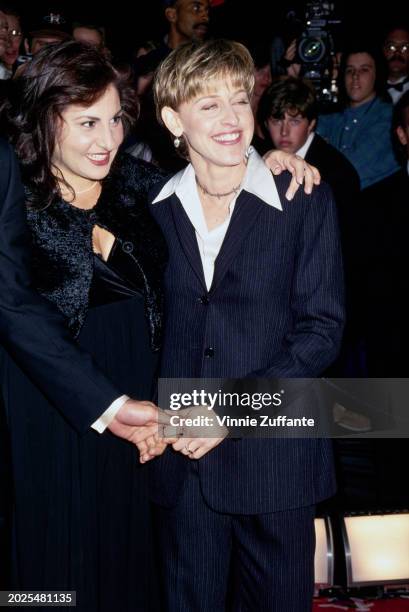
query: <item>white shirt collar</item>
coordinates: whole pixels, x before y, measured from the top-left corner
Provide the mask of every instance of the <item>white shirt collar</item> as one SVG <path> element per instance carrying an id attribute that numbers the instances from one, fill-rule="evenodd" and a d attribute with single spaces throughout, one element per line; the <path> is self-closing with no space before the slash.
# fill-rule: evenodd
<path id="1" fill-rule="evenodd" d="M 315 134 L 314 132 L 311 132 L 307 138 L 304 144 L 296 153 L 296 154 L 304 159 L 312 142 L 314 138 Z"/>
<path id="2" fill-rule="evenodd" d="M 273 175 L 257 152 L 251 147 L 246 173 L 241 187 L 240 192 L 243 190 L 258 197 L 267 204 L 281 211 L 282 207 Z M 154 204 L 166 199 L 175 192 L 183 204 L 194 196 L 197 192 L 195 177 L 194 167 L 190 163 L 186 168 L 178 173 L 166 183 L 152 203 Z"/>

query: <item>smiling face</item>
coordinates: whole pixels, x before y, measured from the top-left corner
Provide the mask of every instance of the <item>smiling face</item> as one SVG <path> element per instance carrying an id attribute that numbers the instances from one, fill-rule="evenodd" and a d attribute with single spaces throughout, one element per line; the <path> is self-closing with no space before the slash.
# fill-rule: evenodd
<path id="1" fill-rule="evenodd" d="M 109 171 L 124 136 L 121 114 L 121 105 L 118 90 L 111 84 L 101 97 L 93 105 L 86 107 L 79 105 L 70 105 L 62 113 L 62 119 L 60 129 L 52 159 L 53 166 L 57 169 L 57 176 L 61 173 L 68 184 L 76 191 L 86 189 L 91 183 L 105 178 Z"/>
<path id="2" fill-rule="evenodd" d="M 376 94 L 375 90 L 376 68 L 374 59 L 367 52 L 351 54 L 347 59 L 345 74 L 345 88 L 350 101 L 350 105 L 353 107 L 359 106 L 374 98 Z"/>
<path id="3" fill-rule="evenodd" d="M 253 137 L 254 121 L 248 94 L 241 86 L 235 86 L 228 77 L 227 79 L 215 81 L 208 86 L 206 90 L 188 102 L 183 102 L 177 111 L 166 107 L 162 110 L 162 117 L 165 124 L 175 136 L 183 136 L 187 145 L 190 159 L 193 165 L 197 163 L 220 167 L 233 166 L 244 164 L 245 154 Z"/>

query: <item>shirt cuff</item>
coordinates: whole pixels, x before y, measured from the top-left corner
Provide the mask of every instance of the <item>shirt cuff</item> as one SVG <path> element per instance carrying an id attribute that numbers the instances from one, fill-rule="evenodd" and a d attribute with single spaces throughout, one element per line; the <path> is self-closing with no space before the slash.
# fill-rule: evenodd
<path id="1" fill-rule="evenodd" d="M 111 403 L 111 404 L 108 408 L 91 426 L 91 428 L 102 434 L 109 425 L 112 422 L 120 408 L 122 407 L 124 403 L 130 399 L 127 395 L 122 395 Z"/>

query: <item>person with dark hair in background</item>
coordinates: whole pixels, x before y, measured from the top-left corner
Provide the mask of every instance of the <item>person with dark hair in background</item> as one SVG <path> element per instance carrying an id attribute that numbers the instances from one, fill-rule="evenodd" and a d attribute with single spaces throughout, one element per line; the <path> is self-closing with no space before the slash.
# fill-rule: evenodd
<path id="1" fill-rule="evenodd" d="M 64 15 L 58 12 L 51 12 L 39 18 L 32 22 L 28 32 L 28 36 L 24 41 L 26 52 L 31 55 L 35 55 L 40 49 L 49 44 L 61 42 L 71 39 L 70 26 Z"/>
<path id="2" fill-rule="evenodd" d="M 319 116 L 317 133 L 345 155 L 359 173 L 361 190 L 392 174 L 399 168 L 394 153 L 391 136 L 392 106 L 381 97 L 385 94 L 384 60 L 376 50 L 363 41 L 354 45 L 344 52 L 341 61 L 339 78 L 340 84 L 340 94 L 344 107 L 343 111 Z"/>
<path id="3" fill-rule="evenodd" d="M 60 315 L 49 325 L 41 307 L 31 303 L 18 281 L 26 269 L 11 271 L 6 259 L 12 256 L 20 214 L 12 191 L 1 219 L 1 256 L 0 339 L 16 361 L 2 354 L 1 381 L 11 445 L 14 495 L 12 587 L 19 590 L 77 590 L 77 607 L 84 611 L 145 611 L 155 607 L 155 573 L 153 567 L 146 471 L 139 466 L 135 443 L 154 436 L 158 409 L 149 401 L 129 401 L 128 396 L 149 400 L 153 391 L 162 322 L 161 276 L 167 253 L 160 232 L 146 208 L 147 190 L 162 177 L 158 171 L 118 151 L 125 131 L 134 119 L 136 109 L 133 93 L 110 64 L 95 48 L 72 41 L 38 51 L 21 76 L 13 81 L 13 95 L 1 114 L 21 164 L 32 244 L 31 264 L 35 288 L 63 315 L 72 335 L 94 358 L 101 371 L 98 377 L 85 353 L 81 369 L 67 333 L 59 340 Z M 87 402 L 94 392 L 101 401 Z M 62 398 L 62 377 L 67 390 Z M 102 387 L 98 395 L 92 384 Z"/>
<path id="4" fill-rule="evenodd" d="M 78 41 L 87 43 L 93 45 L 102 52 L 105 46 L 105 30 L 102 26 L 85 22 L 74 22 L 72 28 L 72 33 L 73 39 Z"/>
<path id="5" fill-rule="evenodd" d="M 356 362 L 356 348 L 360 331 L 356 329 L 354 313 L 356 308 L 356 285 L 358 281 L 355 276 L 355 252 L 360 239 L 355 230 L 357 209 L 360 203 L 360 184 L 359 177 L 353 165 L 343 154 L 315 133 L 318 111 L 315 90 L 310 82 L 295 77 L 282 77 L 271 85 L 264 94 L 259 105 L 258 118 L 265 137 L 261 154 L 268 148 L 274 148 L 299 155 L 309 163 L 319 168 L 322 179 L 329 184 L 333 192 L 337 208 L 344 259 L 344 266 L 346 282 L 346 301 L 347 321 L 341 354 L 331 372 L 340 376 L 346 374 L 346 368 Z"/>
<path id="6" fill-rule="evenodd" d="M 60 43 L 71 39 L 70 27 L 63 13 L 51 11 L 39 18 L 34 19 L 28 28 L 28 34 L 24 40 L 24 48 L 26 54 L 19 57 L 19 65 L 16 70 L 15 74 L 16 78 L 24 72 L 26 65 L 38 51 L 49 44 Z"/>
<path id="7" fill-rule="evenodd" d="M 174 49 L 181 44 L 190 40 L 203 41 L 208 33 L 209 16 L 210 10 L 210 0 L 164 0 L 165 8 L 165 16 L 169 24 L 169 29 L 166 40 L 167 44 L 170 49 Z"/>
<path id="8" fill-rule="evenodd" d="M 315 132 L 315 128 L 318 116 L 318 109 L 315 91 L 310 83 L 301 79 L 290 77 L 284 77 L 274 82 L 265 92 L 259 104 L 258 119 L 265 138 L 267 148 L 274 148 L 298 155 L 319 168 L 322 179 L 329 183 L 333 191 L 339 212 L 350 206 L 354 207 L 354 203 L 359 192 L 359 177 L 353 166 L 343 154 L 327 143 Z"/>
<path id="9" fill-rule="evenodd" d="M 208 34 L 211 2 L 210 0 L 163 0 L 164 17 L 168 25 L 168 30 L 162 42 L 140 59 L 141 69 L 138 68 L 139 64 L 138 59 L 135 64 L 135 71 L 138 75 L 147 63 L 155 69 L 166 56 L 175 48 L 181 44 L 190 40 L 204 40 Z"/>
<path id="10" fill-rule="evenodd" d="M 158 66 L 175 47 L 189 40 L 204 40 L 208 33 L 210 14 L 211 0 L 163 0 L 162 4 L 165 18 L 168 28 L 166 35 L 160 43 L 134 61 L 133 66 L 137 88 L 143 96 L 141 103 L 141 119 L 137 126 L 136 143 L 136 152 L 140 153 L 140 143 L 142 143 L 142 153 L 147 152 L 155 163 L 167 172 L 172 173 L 177 171 L 183 167 L 184 163 L 174 150 L 167 136 L 166 131 L 156 118 L 151 87 L 153 75 Z"/>
<path id="11" fill-rule="evenodd" d="M 13 75 L 13 71 L 19 55 L 21 43 L 23 39 L 23 35 L 19 13 L 11 6 L 5 6 L 0 4 L 0 9 L 5 14 L 8 25 L 8 43 L 4 53 L 0 60 L 4 67 L 8 72 L 9 79 Z"/>

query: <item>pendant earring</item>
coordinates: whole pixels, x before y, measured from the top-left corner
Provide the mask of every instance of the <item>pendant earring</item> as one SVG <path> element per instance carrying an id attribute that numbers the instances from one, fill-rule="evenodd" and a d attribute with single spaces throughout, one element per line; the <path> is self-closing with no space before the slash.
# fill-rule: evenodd
<path id="1" fill-rule="evenodd" d="M 180 144 L 181 141 L 179 137 L 175 137 L 174 140 L 174 147 L 177 148 L 181 145 Z"/>
<path id="2" fill-rule="evenodd" d="M 247 149 L 245 153 L 245 157 L 246 161 L 247 161 L 254 150 L 254 148 L 251 144 Z"/>

